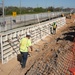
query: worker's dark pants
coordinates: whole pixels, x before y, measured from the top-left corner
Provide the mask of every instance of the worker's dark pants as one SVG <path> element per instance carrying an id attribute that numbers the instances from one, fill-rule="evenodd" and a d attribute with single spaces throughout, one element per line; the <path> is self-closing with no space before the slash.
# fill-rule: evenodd
<path id="1" fill-rule="evenodd" d="M 53 28 L 53 34 L 56 34 L 56 28 Z"/>
<path id="2" fill-rule="evenodd" d="M 53 34 L 53 29 L 54 28 L 50 27 L 50 33 Z"/>
<path id="3" fill-rule="evenodd" d="M 28 55 L 28 52 L 21 52 L 22 56 L 22 58 L 21 63 L 22 67 L 25 67 Z"/>

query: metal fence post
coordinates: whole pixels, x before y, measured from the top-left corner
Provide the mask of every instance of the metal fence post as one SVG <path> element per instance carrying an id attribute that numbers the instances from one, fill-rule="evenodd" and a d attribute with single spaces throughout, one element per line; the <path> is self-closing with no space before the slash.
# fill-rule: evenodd
<path id="1" fill-rule="evenodd" d="M 3 63 L 3 50 L 2 39 L 2 34 L 1 37 L 1 53 L 2 65 Z"/>
<path id="2" fill-rule="evenodd" d="M 10 16 L 10 29 L 12 29 L 12 18 Z"/>

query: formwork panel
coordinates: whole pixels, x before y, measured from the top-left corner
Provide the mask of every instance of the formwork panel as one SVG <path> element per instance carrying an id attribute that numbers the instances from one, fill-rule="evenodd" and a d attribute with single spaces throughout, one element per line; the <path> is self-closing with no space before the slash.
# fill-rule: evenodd
<path id="1" fill-rule="evenodd" d="M 2 63 L 8 62 L 8 61 L 14 57 L 15 51 L 19 51 L 19 43 L 20 39 L 26 36 L 26 32 L 30 32 L 31 34 L 31 38 L 32 44 L 37 43 L 37 41 L 39 41 L 45 37 L 50 34 L 50 27 L 53 22 L 56 22 L 57 26 L 58 24 L 57 29 L 65 24 L 66 24 L 65 19 L 65 17 L 61 18 L 54 19 L 50 21 L 45 22 L 38 24 L 26 27 L 19 28 L 17 29 L 13 29 L 13 30 L 8 32 L 7 30 L 7 32 L 2 34 L 1 37 L 1 58 L 2 56 L 1 60 L 2 58 Z"/>

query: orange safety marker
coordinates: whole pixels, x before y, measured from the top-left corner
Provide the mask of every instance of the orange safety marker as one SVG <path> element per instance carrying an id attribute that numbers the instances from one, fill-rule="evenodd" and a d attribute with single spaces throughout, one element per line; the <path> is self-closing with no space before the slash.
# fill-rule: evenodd
<path id="1" fill-rule="evenodd" d="M 69 71 L 74 75 L 75 75 L 75 67 L 73 68 L 69 68 Z M 72 48 L 73 51 L 74 56 L 73 54 L 74 59 L 73 57 L 74 60 L 75 58 L 75 37 L 74 39 L 73 50 Z"/>
<path id="2" fill-rule="evenodd" d="M 74 75 L 75 75 L 75 68 L 70 68 L 69 71 Z"/>

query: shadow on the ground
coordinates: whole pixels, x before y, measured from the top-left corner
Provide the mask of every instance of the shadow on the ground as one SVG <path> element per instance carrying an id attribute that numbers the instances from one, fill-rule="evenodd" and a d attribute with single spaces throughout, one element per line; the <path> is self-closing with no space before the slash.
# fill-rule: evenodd
<path id="1" fill-rule="evenodd" d="M 74 30 L 75 32 L 75 26 L 73 26 L 68 28 L 71 30 Z"/>
<path id="2" fill-rule="evenodd" d="M 63 34 L 65 37 L 62 39 L 73 42 L 74 38 L 74 36 L 75 32 L 71 32 Z"/>
<path id="3" fill-rule="evenodd" d="M 60 40 L 65 40 L 73 42 L 73 41 L 75 37 L 75 26 L 71 26 L 70 28 L 69 26 L 69 30 L 72 32 L 67 32 L 61 35 L 64 36 L 63 38 L 59 37 L 58 39 L 57 37 L 57 42 Z"/>
<path id="4" fill-rule="evenodd" d="M 61 34 L 65 36 L 62 38 L 58 37 L 60 38 L 57 38 L 57 42 L 60 40 L 64 40 L 73 42 L 75 36 L 75 32 L 68 32 L 63 34 Z"/>

